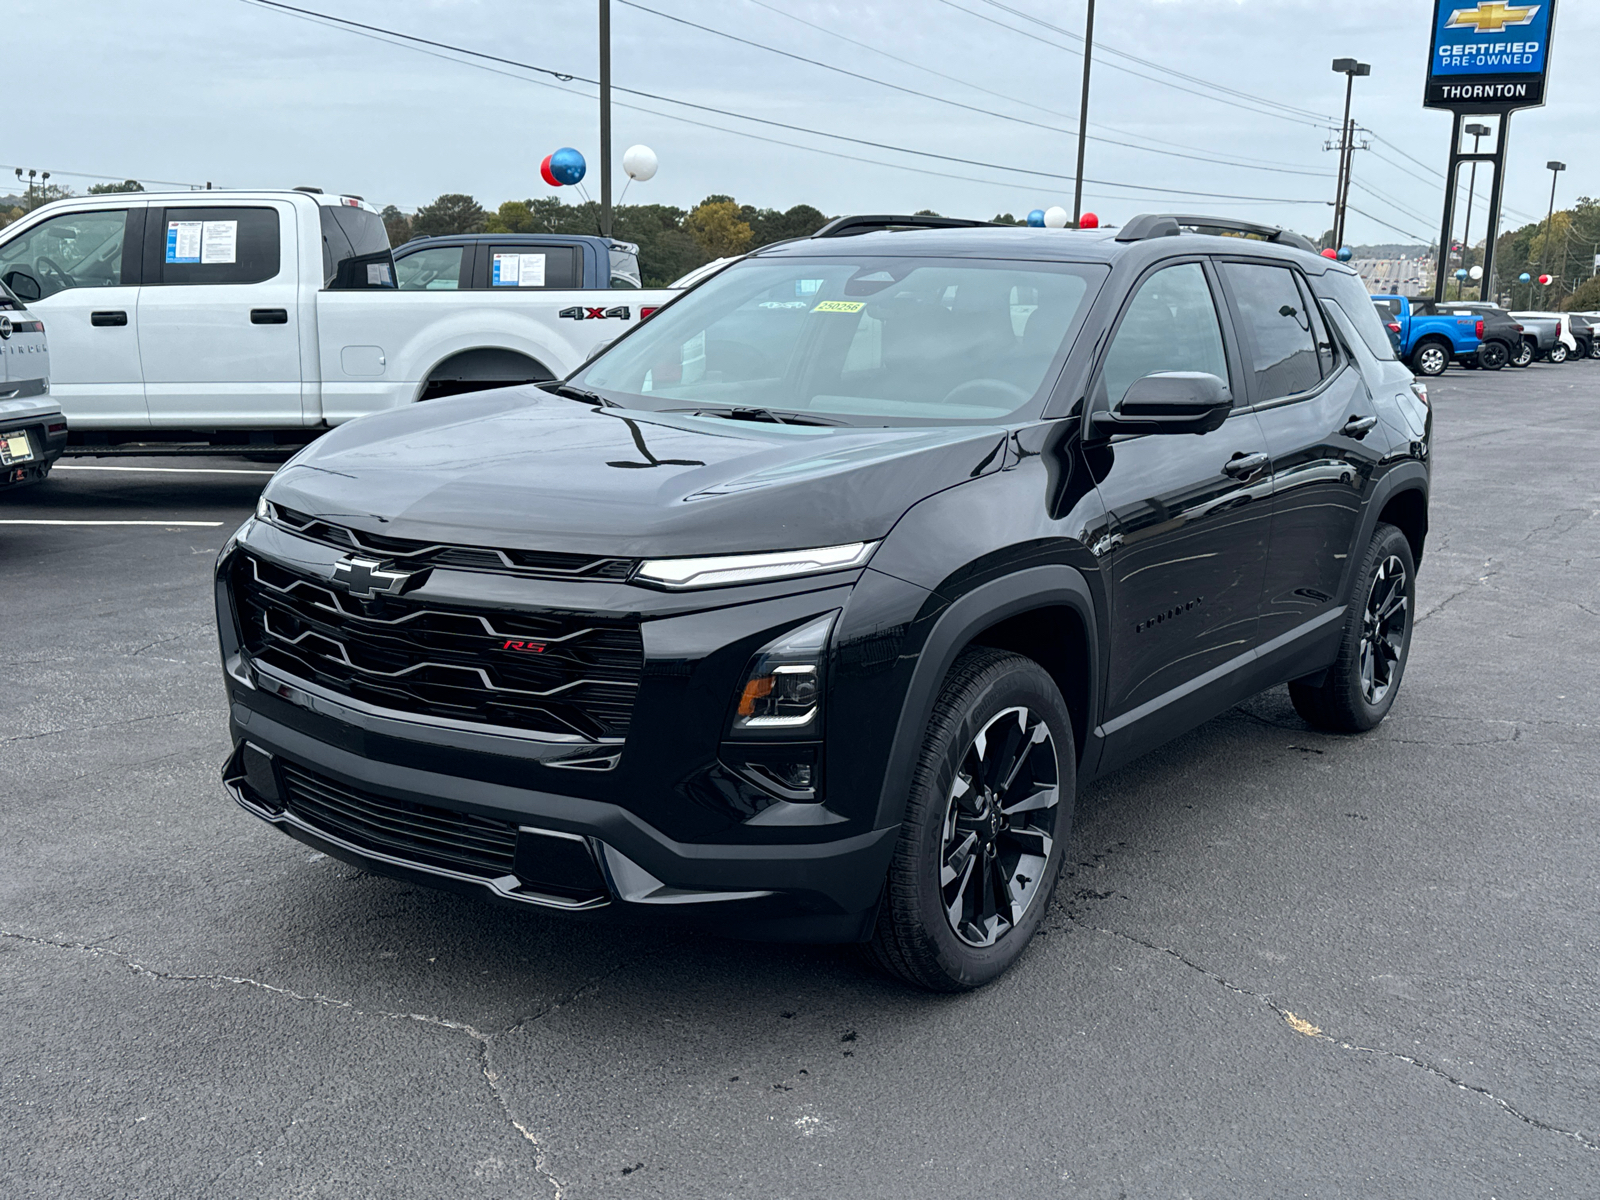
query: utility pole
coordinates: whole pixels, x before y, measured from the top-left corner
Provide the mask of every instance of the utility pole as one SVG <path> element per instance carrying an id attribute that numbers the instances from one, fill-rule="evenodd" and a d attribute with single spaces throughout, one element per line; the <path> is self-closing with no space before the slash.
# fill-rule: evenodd
<path id="1" fill-rule="evenodd" d="M 1369 76 L 1371 71 L 1370 64 L 1362 63 L 1352 58 L 1333 59 L 1332 71 L 1347 75 L 1347 86 L 1340 142 L 1340 158 L 1335 201 L 1334 232 L 1334 248 L 1338 249 L 1344 242 L 1345 218 L 1351 172 L 1353 166 L 1354 132 L 1350 115 L 1354 78 Z"/>
<path id="2" fill-rule="evenodd" d="M 1468 197 L 1462 243 L 1463 248 L 1462 265 L 1467 266 L 1467 259 L 1470 254 L 1470 224 L 1474 195 L 1477 162 L 1475 158 L 1471 165 Z M 1478 154 L 1480 137 L 1490 134 L 1490 128 L 1481 124 L 1467 124 L 1464 131 L 1474 137 L 1473 154 Z M 1458 301 L 1461 298 L 1463 284 L 1458 280 Z"/>
<path id="3" fill-rule="evenodd" d="M 1542 269 L 1548 254 L 1550 239 L 1553 233 L 1553 214 L 1555 194 L 1559 172 L 1566 170 L 1566 164 L 1558 161 L 1550 161 L 1545 165 L 1552 173 L 1552 182 L 1550 200 L 1544 237 L 1541 247 L 1541 252 L 1538 266 Z"/>
<path id="4" fill-rule="evenodd" d="M 1087 7 L 1078 140 L 1076 176 L 1072 227 L 1077 228 L 1081 217 L 1085 159 L 1087 116 L 1089 101 L 1095 0 L 1088 0 Z"/>
<path id="5" fill-rule="evenodd" d="M 610 0 L 598 0 L 599 28 L 599 85 L 600 119 L 601 197 L 600 231 L 602 236 L 610 237 L 612 228 L 611 85 L 610 42 Z"/>

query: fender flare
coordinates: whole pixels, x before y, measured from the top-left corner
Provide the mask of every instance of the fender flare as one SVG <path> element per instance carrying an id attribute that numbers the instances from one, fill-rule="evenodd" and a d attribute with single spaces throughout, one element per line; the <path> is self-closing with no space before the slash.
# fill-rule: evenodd
<path id="1" fill-rule="evenodd" d="M 982 630 L 1004 619 L 1039 608 L 1065 606 L 1075 610 L 1087 631 L 1088 705 L 1085 742 L 1094 741 L 1100 701 L 1100 664 L 1099 629 L 1092 592 L 1080 571 L 1063 563 L 1031 567 L 978 586 L 949 604 L 936 620 L 923 643 L 902 705 L 893 740 L 889 749 L 874 829 L 900 824 L 911 778 L 941 686 L 962 649 Z M 1079 777 L 1092 769 L 1099 747 L 1079 746 Z"/>
<path id="2" fill-rule="evenodd" d="M 1429 497 L 1430 478 L 1426 466 L 1414 460 L 1397 464 L 1380 481 L 1366 507 L 1356 538 L 1350 549 L 1339 599 L 1341 603 L 1349 603 L 1354 571 L 1360 559 L 1362 550 L 1371 542 L 1380 515 L 1391 499 L 1403 491 L 1412 490 L 1422 493 L 1425 505 Z"/>

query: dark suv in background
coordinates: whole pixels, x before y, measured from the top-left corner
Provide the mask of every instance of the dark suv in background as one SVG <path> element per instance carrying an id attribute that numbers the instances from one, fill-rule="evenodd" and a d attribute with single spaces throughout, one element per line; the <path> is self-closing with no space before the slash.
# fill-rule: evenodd
<path id="1" fill-rule="evenodd" d="M 1071 232 L 904 218 L 841 219 L 811 238 L 761 249 L 677 298 L 565 382 L 468 395 L 368 417 L 333 430 L 281 469 L 218 561 L 216 591 L 234 747 L 223 778 L 245 810 L 324 852 L 376 869 L 543 909 L 647 913 L 761 938 L 868 943 L 881 965 L 918 986 L 953 991 L 990 981 L 1020 955 L 1046 909 L 1062 863 L 1077 787 L 1286 679 L 1299 714 L 1319 728 L 1357 732 L 1381 722 L 1401 685 L 1427 524 L 1431 417 L 1424 390 L 1398 361 L 1357 275 L 1282 231 L 1200 218 L 1145 215 L 1114 231 Z"/>

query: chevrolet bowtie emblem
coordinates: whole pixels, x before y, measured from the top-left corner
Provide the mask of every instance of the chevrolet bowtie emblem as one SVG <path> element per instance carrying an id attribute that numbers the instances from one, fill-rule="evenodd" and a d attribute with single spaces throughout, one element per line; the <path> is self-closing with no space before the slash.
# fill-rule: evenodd
<path id="1" fill-rule="evenodd" d="M 1540 9 L 1539 5 L 1520 6 L 1506 3 L 1501 0 L 1480 0 L 1474 8 L 1455 9 L 1446 28 L 1471 28 L 1480 33 L 1499 33 L 1509 26 L 1523 26 L 1531 24 Z"/>
<path id="2" fill-rule="evenodd" d="M 358 598 L 370 598 L 380 595 L 399 595 L 407 582 L 412 578 L 412 573 L 384 569 L 380 561 L 351 556 L 334 564 L 334 579 L 346 585 L 351 596 Z"/>

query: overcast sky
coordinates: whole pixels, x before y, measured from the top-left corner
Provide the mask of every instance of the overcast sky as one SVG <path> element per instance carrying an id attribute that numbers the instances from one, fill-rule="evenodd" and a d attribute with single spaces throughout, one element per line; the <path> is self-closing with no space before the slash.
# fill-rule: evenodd
<path id="1" fill-rule="evenodd" d="M 236 0 L 6 0 L 3 24 L 12 115 L 0 144 L 6 178 L 15 166 L 43 168 L 79 192 L 102 176 L 254 188 L 312 184 L 412 210 L 443 192 L 469 192 L 486 205 L 550 193 L 537 171 L 544 154 L 570 144 L 590 159 L 589 194 L 598 196 L 598 117 L 593 88 L 503 66 L 493 73 Z M 1072 41 L 1017 14 L 1081 33 L 1086 0 L 638 0 L 650 8 L 868 77 L 862 80 L 728 40 L 613 0 L 613 79 L 616 86 L 901 149 L 855 144 L 619 93 L 614 118 L 615 160 L 633 142 L 656 149 L 662 168 L 626 198 L 689 206 L 713 192 L 768 208 L 810 203 L 828 213 L 921 210 L 983 217 L 1070 202 L 1073 169 L 1081 61 Z M 1318 234 L 1330 225 L 1335 156 L 1322 148 L 1331 131 L 1315 118 L 1220 103 L 1214 83 L 1337 120 L 1344 89 L 1329 60 L 1350 55 L 1372 63 L 1372 77 L 1357 80 L 1355 117 L 1384 140 L 1357 157 L 1349 242 L 1429 240 L 1437 235 L 1450 116 L 1420 108 L 1431 8 L 1430 0 L 1100 0 L 1095 41 L 1207 82 L 1189 83 L 1114 56 L 1097 56 L 1089 115 L 1092 135 L 1229 162 L 1219 164 L 1090 141 L 1085 207 L 1116 223 L 1141 210 L 1234 213 Z M 596 0 L 293 0 L 298 6 L 580 76 L 597 74 Z M 1556 20 L 1550 105 L 1513 119 L 1505 228 L 1543 217 L 1549 198 L 1548 158 L 1568 161 L 1556 202 L 1600 193 L 1600 90 L 1583 52 L 1600 44 L 1600 3 L 1566 0 Z M 894 90 L 887 83 L 1005 115 L 1007 119 Z M 1115 68 L 1119 65 L 1192 89 L 1187 92 Z M 1139 193 L 1126 185 L 1222 195 Z M 1483 204 L 1474 213 L 1473 242 L 1483 238 Z"/>

